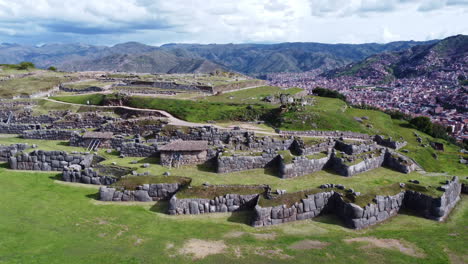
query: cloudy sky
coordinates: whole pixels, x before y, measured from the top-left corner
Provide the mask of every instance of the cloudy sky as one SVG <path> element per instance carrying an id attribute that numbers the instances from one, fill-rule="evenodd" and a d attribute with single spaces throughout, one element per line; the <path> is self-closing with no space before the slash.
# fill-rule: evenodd
<path id="1" fill-rule="evenodd" d="M 31 44 L 77 42 L 107 45 L 131 41 L 138 41 L 148 44 L 159 45 L 165 43 L 247 43 L 305 42 L 344 43 L 387 42 L 399 40 L 425 40 L 444 37 L 457 34 L 468 34 L 468 0 L 234 0 L 72 0 L 0 0 L 0 42 Z"/>

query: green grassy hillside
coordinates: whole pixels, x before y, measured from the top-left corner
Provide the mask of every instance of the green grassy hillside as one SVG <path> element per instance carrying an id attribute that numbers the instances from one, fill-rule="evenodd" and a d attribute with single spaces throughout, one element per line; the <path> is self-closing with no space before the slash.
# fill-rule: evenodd
<path id="1" fill-rule="evenodd" d="M 344 228 L 340 220 L 333 216 L 322 216 L 315 219 L 266 228 L 256 229 L 246 224 L 250 216 L 244 213 L 191 216 L 169 216 L 164 213 L 168 203 L 134 203 L 112 204 L 95 201 L 97 190 L 94 186 L 81 187 L 71 184 L 60 184 L 54 181 L 55 173 L 21 172 L 12 172 L 0 168 L 0 186 L 10 186 L 0 191 L 0 210 L 5 217 L 0 217 L 0 258 L 2 263 L 183 263 L 195 261 L 199 263 L 310 263 L 310 259 L 322 263 L 442 263 L 462 263 L 468 253 L 466 245 L 468 214 L 468 201 L 465 195 L 446 223 L 440 223 L 403 213 L 377 226 L 360 231 L 355 231 Z M 383 248 L 364 242 L 349 242 L 353 238 L 359 240 L 369 240 L 389 247 Z M 191 252 L 205 252 L 207 255 L 196 256 Z"/>

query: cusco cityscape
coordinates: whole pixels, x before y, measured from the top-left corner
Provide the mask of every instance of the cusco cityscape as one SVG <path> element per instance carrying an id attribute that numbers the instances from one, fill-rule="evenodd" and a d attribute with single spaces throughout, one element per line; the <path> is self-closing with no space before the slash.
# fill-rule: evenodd
<path id="1" fill-rule="evenodd" d="M 468 264 L 468 0 L 245 0 L 231 1 L 171 0 L 70 1 L 66 0 L 0 1 L 0 263 L 114 263 L 381 263 Z"/>

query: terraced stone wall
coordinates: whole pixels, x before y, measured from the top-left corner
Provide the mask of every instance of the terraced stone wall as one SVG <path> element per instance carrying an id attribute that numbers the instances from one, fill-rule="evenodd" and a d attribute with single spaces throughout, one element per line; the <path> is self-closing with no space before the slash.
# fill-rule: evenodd
<path id="1" fill-rule="evenodd" d="M 232 194 L 228 194 L 216 197 L 212 199 L 190 198 L 178 199 L 175 194 L 170 200 L 169 203 L 169 214 L 173 215 L 192 214 L 202 214 L 206 213 L 227 212 L 232 212 L 236 211 L 252 209 L 255 205 L 257 201 L 259 195 L 257 194 L 246 195 Z"/>
<path id="2" fill-rule="evenodd" d="M 182 187 L 179 183 L 163 183 L 159 184 L 145 184 L 138 186 L 136 190 L 130 190 L 120 189 L 109 187 L 101 187 L 99 190 L 99 200 L 104 201 L 136 201 L 145 202 L 161 200 L 169 199 L 171 197 Z"/>
<path id="3" fill-rule="evenodd" d="M 93 155 L 85 153 L 75 153 L 69 154 L 64 151 L 48 151 L 36 150 L 29 153 L 21 153 L 16 155 L 9 158 L 9 167 L 14 170 L 25 170 L 48 171 L 63 171 L 67 167 L 74 165 L 79 165 L 82 169 L 90 167 L 93 159 Z"/>
<path id="4" fill-rule="evenodd" d="M 49 129 L 47 130 L 31 130 L 25 131 L 22 133 L 22 137 L 26 139 L 31 139 L 50 140 L 68 140 L 71 138 L 75 131 L 73 130 L 61 130 Z"/>

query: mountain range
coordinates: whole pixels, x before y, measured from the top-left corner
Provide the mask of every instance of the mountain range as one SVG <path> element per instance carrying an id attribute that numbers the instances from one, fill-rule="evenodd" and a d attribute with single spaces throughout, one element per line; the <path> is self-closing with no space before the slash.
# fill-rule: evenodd
<path id="1" fill-rule="evenodd" d="M 448 73 L 460 75 L 463 80 L 468 73 L 468 36 L 464 35 L 457 35 L 432 43 L 414 46 L 408 49 L 398 51 L 381 53 L 370 56 L 364 60 L 347 65 L 324 73 L 323 76 L 330 78 L 334 78 L 342 76 L 351 76 L 366 79 L 372 79 L 376 81 L 389 81 L 397 79 L 421 77 L 436 79 L 442 79 L 447 77 Z"/>
<path id="2" fill-rule="evenodd" d="M 385 44 L 370 43 L 366 44 L 338 44 L 304 43 L 256 44 L 168 44 L 157 47 L 134 42 L 119 44 L 109 47 L 75 43 L 76 44 L 48 44 L 40 46 L 32 46 L 4 43 L 0 45 L 0 63 L 17 63 L 23 61 L 30 61 L 43 68 L 54 66 L 61 70 L 70 71 L 105 70 L 136 72 L 165 73 L 188 73 L 209 72 L 219 69 L 235 71 L 257 77 L 267 73 L 288 72 L 303 72 L 317 69 L 322 70 L 332 70 L 383 52 L 404 51 L 420 45 L 437 43 L 436 40 L 423 42 L 409 41 L 392 42 Z"/>

